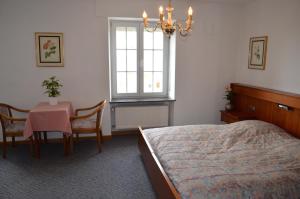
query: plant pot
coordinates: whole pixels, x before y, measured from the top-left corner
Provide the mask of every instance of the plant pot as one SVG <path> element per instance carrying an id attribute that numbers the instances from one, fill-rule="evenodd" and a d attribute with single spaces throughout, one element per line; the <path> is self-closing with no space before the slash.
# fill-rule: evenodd
<path id="1" fill-rule="evenodd" d="M 225 110 L 227 111 L 231 111 L 233 108 L 232 104 L 231 103 L 227 103 L 225 106 Z"/>
<path id="2" fill-rule="evenodd" d="M 58 99 L 55 97 L 49 97 L 49 104 L 52 105 L 57 105 L 58 103 Z"/>

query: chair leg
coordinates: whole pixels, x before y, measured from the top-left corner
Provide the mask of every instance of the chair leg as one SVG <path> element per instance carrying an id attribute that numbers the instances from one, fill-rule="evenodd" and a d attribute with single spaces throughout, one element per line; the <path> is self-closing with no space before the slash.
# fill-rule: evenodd
<path id="1" fill-rule="evenodd" d="M 13 135 L 12 140 L 12 147 L 15 148 L 16 146 L 15 137 Z"/>
<path id="2" fill-rule="evenodd" d="M 101 128 L 100 131 L 101 143 L 103 143 L 103 139 L 102 130 Z"/>
<path id="3" fill-rule="evenodd" d="M 101 153 L 101 137 L 99 132 L 95 133 L 97 134 L 96 140 L 97 139 L 98 152 Z"/>
<path id="4" fill-rule="evenodd" d="M 76 133 L 76 142 L 79 143 L 79 135 L 80 134 Z"/>
<path id="5" fill-rule="evenodd" d="M 7 148 L 7 144 L 6 137 L 7 136 L 3 135 L 3 157 L 5 160 L 6 156 L 6 154 L 7 150 L 6 152 Z"/>

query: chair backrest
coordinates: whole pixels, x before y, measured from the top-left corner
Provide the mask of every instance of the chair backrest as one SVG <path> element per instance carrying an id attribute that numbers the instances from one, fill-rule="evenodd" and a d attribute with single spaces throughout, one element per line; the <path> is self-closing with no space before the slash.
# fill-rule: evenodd
<path id="1" fill-rule="evenodd" d="M 2 128 L 6 128 L 10 123 L 10 121 L 1 116 L 2 115 L 9 117 L 12 117 L 12 114 L 10 109 L 8 105 L 6 104 L 0 103 L 0 118 L 1 122 Z"/>
<path id="2" fill-rule="evenodd" d="M 106 100 L 105 100 L 101 101 L 101 102 L 97 104 L 97 108 L 96 109 L 98 110 L 97 115 L 97 122 L 96 124 L 97 128 L 101 127 L 102 125 L 103 114 L 105 105 L 106 105 Z"/>

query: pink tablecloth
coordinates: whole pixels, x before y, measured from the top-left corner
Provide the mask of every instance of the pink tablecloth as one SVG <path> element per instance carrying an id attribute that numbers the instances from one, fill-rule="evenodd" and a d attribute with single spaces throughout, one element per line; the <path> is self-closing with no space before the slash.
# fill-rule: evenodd
<path id="1" fill-rule="evenodd" d="M 40 103 L 29 112 L 25 126 L 24 135 L 25 139 L 26 138 L 30 137 L 33 133 L 35 131 L 49 131 L 62 132 L 70 135 L 72 132 L 70 121 L 70 117 L 73 113 L 72 103 L 68 102 L 59 102 L 59 104 L 55 105 L 51 105 L 50 106 L 48 102 L 43 102 L 41 103 Z"/>

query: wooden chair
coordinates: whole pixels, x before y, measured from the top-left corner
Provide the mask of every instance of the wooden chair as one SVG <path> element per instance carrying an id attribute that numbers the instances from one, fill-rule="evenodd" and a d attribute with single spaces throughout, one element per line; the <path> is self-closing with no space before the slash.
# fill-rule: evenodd
<path id="1" fill-rule="evenodd" d="M 96 133 L 96 137 L 99 154 L 101 151 L 101 143 L 103 142 L 102 129 L 102 118 L 103 112 L 106 102 L 106 100 L 101 101 L 101 102 L 94 106 L 87 108 L 76 109 L 75 111 L 75 115 L 70 118 L 72 126 L 72 130 L 73 134 L 76 134 L 76 140 L 78 143 L 79 139 L 79 134 L 87 134 Z M 90 111 L 90 113 L 83 115 L 79 115 L 80 111 L 81 113 L 83 111 Z"/>
<path id="2" fill-rule="evenodd" d="M 15 137 L 23 137 L 23 130 L 24 132 L 26 118 L 17 118 L 13 117 L 12 110 L 18 112 L 24 113 L 28 113 L 29 111 L 30 110 L 25 110 L 13 107 L 13 106 L 6 104 L 0 103 L 0 118 L 2 129 L 3 138 L 3 142 L 2 147 L 3 145 L 3 158 L 6 158 L 7 146 L 7 137 L 11 137 L 12 141 L 12 146 L 15 147 Z M 30 138 L 31 143 L 31 151 L 33 142 L 32 138 Z"/>

